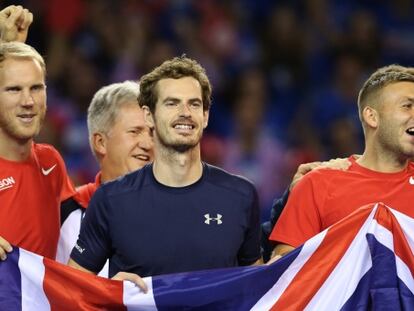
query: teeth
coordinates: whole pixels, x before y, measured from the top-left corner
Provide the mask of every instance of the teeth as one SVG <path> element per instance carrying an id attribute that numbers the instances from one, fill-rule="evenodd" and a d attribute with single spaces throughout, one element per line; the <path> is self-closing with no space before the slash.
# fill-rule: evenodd
<path id="1" fill-rule="evenodd" d="M 414 135 L 414 128 L 410 128 L 405 131 L 410 135 Z"/>
<path id="2" fill-rule="evenodd" d="M 35 117 L 32 115 L 19 115 L 18 118 L 19 118 L 23 121 L 25 122 L 29 122 Z"/>
<path id="3" fill-rule="evenodd" d="M 192 129 L 192 126 L 190 125 L 178 124 L 177 126 L 176 124 L 174 128 L 179 129 Z"/>
<path id="4" fill-rule="evenodd" d="M 141 155 L 136 155 L 138 156 L 134 156 L 134 158 L 144 161 L 149 161 L 149 156 Z"/>

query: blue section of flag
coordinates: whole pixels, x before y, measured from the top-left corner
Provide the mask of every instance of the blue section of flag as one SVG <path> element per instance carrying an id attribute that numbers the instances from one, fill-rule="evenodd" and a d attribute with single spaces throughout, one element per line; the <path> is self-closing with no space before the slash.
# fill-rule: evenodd
<path id="1" fill-rule="evenodd" d="M 298 248 L 273 264 L 268 266 L 246 267 L 202 271 L 159 276 L 160 277 L 153 277 L 153 286 L 154 296 L 157 308 L 161 311 L 186 310 L 188 309 L 200 311 L 229 310 L 250 310 L 257 302 L 277 281 L 284 272 L 296 258 L 302 249 Z"/>
<path id="2" fill-rule="evenodd" d="M 0 294 L 1 310 L 15 311 L 19 311 L 22 309 L 21 296 L 21 276 L 20 271 L 18 266 L 19 254 L 19 248 L 14 247 L 13 251 L 7 254 L 8 258 L 4 261 L 0 261 Z"/>
<path id="3" fill-rule="evenodd" d="M 372 263 L 372 267 L 361 279 L 355 291 L 348 301 L 346 302 L 341 310 L 377 310 L 381 311 L 390 310 L 414 310 L 414 295 L 401 280 L 397 275 L 395 255 L 392 251 L 382 244 L 371 233 L 366 236 L 371 255 Z"/>

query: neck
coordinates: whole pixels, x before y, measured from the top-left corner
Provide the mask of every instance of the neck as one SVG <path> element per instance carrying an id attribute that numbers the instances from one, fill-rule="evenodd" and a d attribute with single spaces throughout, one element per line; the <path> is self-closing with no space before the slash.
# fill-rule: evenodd
<path id="1" fill-rule="evenodd" d="M 112 170 L 117 166 L 112 165 L 112 163 L 107 161 L 109 161 L 107 157 L 104 157 L 98 154 L 97 153 L 97 158 L 101 172 L 100 180 L 102 184 L 103 183 L 114 180 L 120 176 L 119 172 Z"/>
<path id="2" fill-rule="evenodd" d="M 201 178 L 203 170 L 199 144 L 196 147 L 192 148 L 185 152 L 180 152 L 167 148 L 159 146 L 154 147 L 156 151 L 154 155 L 153 170 L 154 175 L 157 181 L 167 186 L 174 187 L 182 187 L 190 185 L 196 182 Z"/>
<path id="3" fill-rule="evenodd" d="M 116 179 L 111 176 L 113 175 L 108 172 L 104 170 L 101 170 L 101 175 L 100 179 L 101 183 L 104 183 L 112 180 L 114 179 Z"/>
<path id="4" fill-rule="evenodd" d="M 25 161 L 29 158 L 31 152 L 31 148 L 33 140 L 31 139 L 23 141 L 17 141 L 14 139 L 8 139 L 2 135 L 0 135 L 0 157 L 7 160 L 12 161 L 20 162 Z"/>
<path id="5" fill-rule="evenodd" d="M 362 166 L 371 170 L 384 173 L 393 173 L 401 171 L 408 165 L 409 159 L 405 156 L 397 155 L 394 153 L 387 152 L 379 148 L 369 148 L 367 146 L 362 156 L 355 161 Z"/>

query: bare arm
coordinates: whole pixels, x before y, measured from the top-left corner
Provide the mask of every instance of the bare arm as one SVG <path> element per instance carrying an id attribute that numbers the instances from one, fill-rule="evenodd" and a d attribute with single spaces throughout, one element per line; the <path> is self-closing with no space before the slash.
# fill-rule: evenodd
<path id="1" fill-rule="evenodd" d="M 250 265 L 253 266 L 259 266 L 264 264 L 263 258 L 262 257 L 260 258 L 255 262 L 252 264 Z"/>
<path id="2" fill-rule="evenodd" d="M 1 38 L 0 36 L 2 42 L 9 42 L 14 41 L 25 42 L 27 38 L 28 32 L 30 26 L 33 21 L 33 15 L 30 11 L 26 9 L 21 6 L 17 6 L 11 5 L 0 11 L 0 22 Z"/>
<path id="3" fill-rule="evenodd" d="M 1 237 L 0 238 L 0 259 L 3 261 L 7 259 L 7 253 L 9 253 L 13 251 L 12 247 L 8 241 Z"/>
<path id="4" fill-rule="evenodd" d="M 147 286 L 141 277 L 136 274 L 132 273 L 124 272 L 118 272 L 118 273 L 110 279 L 114 280 L 118 280 L 122 281 L 126 280 L 131 282 L 137 285 L 144 293 L 148 293 L 148 289 Z M 86 269 L 80 265 L 71 258 L 70 258 L 68 262 L 68 266 L 70 266 L 79 270 L 92 274 L 96 275 L 96 273 L 87 269 Z"/>

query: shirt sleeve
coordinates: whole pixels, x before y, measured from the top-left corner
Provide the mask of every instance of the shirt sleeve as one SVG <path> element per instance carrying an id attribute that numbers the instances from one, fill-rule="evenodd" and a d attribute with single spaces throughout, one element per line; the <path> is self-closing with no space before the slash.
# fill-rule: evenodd
<path id="1" fill-rule="evenodd" d="M 86 210 L 85 216 L 82 222 L 79 237 L 71 253 L 71 258 L 81 266 L 93 272 L 98 273 L 102 268 L 107 260 L 110 256 L 110 244 L 108 208 L 108 204 L 104 190 L 102 187 L 96 191 L 91 200 L 89 206 Z"/>
<path id="2" fill-rule="evenodd" d="M 299 246 L 322 230 L 321 220 L 319 210 L 323 203 L 326 192 L 326 187 L 319 183 L 316 174 L 309 173 L 308 175 L 304 176 L 300 182 L 293 188 L 286 205 L 269 238 L 272 241 L 297 247 Z"/>
<path id="3" fill-rule="evenodd" d="M 248 265 L 252 264 L 258 260 L 261 256 L 260 245 L 260 225 L 259 221 L 260 215 L 258 197 L 256 189 L 252 185 L 253 191 L 250 203 L 250 207 L 248 210 L 248 227 L 245 234 L 245 238 L 243 243 L 238 253 L 238 261 L 239 265 Z"/>

